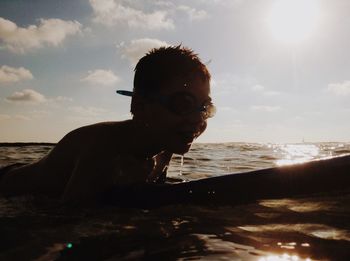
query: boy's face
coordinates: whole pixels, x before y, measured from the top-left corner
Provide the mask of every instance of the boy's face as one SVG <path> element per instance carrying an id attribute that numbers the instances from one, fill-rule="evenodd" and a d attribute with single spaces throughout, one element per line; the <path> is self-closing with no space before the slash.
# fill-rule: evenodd
<path id="1" fill-rule="evenodd" d="M 184 154 L 189 150 L 193 140 L 203 133 L 207 126 L 205 113 L 201 109 L 206 105 L 211 104 L 210 91 L 210 86 L 208 81 L 202 81 L 198 76 L 189 81 L 181 79 L 171 81 L 165 85 L 157 95 L 155 95 L 154 100 L 147 103 L 144 115 L 149 126 L 157 136 L 157 139 L 168 151 L 179 154 Z"/>

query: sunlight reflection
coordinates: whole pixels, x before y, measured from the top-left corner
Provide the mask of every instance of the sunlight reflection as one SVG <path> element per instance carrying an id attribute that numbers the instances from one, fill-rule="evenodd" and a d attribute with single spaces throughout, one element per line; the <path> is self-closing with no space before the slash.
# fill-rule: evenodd
<path id="1" fill-rule="evenodd" d="M 311 160 L 315 158 L 319 155 L 320 151 L 320 150 L 316 145 L 310 144 L 285 144 L 287 145 L 282 145 L 278 147 L 281 152 L 283 159 L 278 160 L 274 163 L 278 166 L 294 164 L 299 163 L 303 163 Z"/>
<path id="2" fill-rule="evenodd" d="M 281 209 L 282 208 L 291 210 L 295 212 L 305 213 L 309 212 L 326 211 L 332 209 L 332 205 L 333 203 L 328 201 L 316 202 L 310 202 L 305 200 L 297 199 L 287 199 L 279 200 L 281 199 L 277 200 L 263 200 L 259 202 L 260 205 L 266 207 L 270 208 Z M 256 213 L 256 215 L 268 218 L 269 216 L 267 215 L 261 215 L 261 213 Z M 276 216 L 278 214 L 276 213 L 272 213 Z M 273 215 L 269 215 L 272 217 L 273 217 Z"/>
<path id="3" fill-rule="evenodd" d="M 307 235 L 324 239 L 343 240 L 350 241 L 350 233 L 346 230 L 332 227 L 325 225 L 308 223 L 310 224 L 271 224 L 267 225 L 247 226 L 238 226 L 238 228 L 245 231 L 258 233 L 269 232 L 277 232 L 282 233 L 293 232 L 302 233 Z M 280 246 L 294 246 L 293 242 L 288 243 L 284 243 L 278 242 L 277 245 L 283 248 L 289 248 Z M 303 242 L 303 247 L 310 247 L 310 244 Z"/>
<path id="4" fill-rule="evenodd" d="M 261 258 L 257 261 L 303 261 L 303 260 L 307 261 L 311 261 L 313 260 L 309 258 L 303 259 L 296 255 L 292 255 L 285 254 L 281 255 L 271 255 L 264 257 Z"/>

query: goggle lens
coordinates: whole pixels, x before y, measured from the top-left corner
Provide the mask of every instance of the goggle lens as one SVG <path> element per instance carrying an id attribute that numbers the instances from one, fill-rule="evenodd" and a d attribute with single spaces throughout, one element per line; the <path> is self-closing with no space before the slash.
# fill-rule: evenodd
<path id="1" fill-rule="evenodd" d="M 196 106 L 196 104 L 195 100 L 192 96 L 179 94 L 179 95 L 170 96 L 168 106 L 170 110 L 178 114 L 183 115 L 187 114 L 195 110 Z"/>
<path id="2" fill-rule="evenodd" d="M 215 116 L 217 109 L 216 111 L 216 106 L 214 104 L 210 103 L 208 104 L 203 106 L 203 113 L 205 113 L 205 118 L 211 118 Z"/>
<path id="3" fill-rule="evenodd" d="M 147 97 L 152 100 L 160 102 L 164 106 L 176 114 L 184 116 L 188 115 L 195 112 L 201 112 L 205 119 L 214 117 L 216 113 L 216 106 L 209 101 L 209 102 L 198 107 L 195 97 L 188 93 L 181 92 L 171 96 L 155 96 Z M 134 93 L 130 91 L 120 90 L 115 91 L 119 94 L 132 97 Z"/>
<path id="4" fill-rule="evenodd" d="M 192 95 L 180 93 L 178 94 L 173 95 L 175 96 L 170 96 L 168 102 L 167 101 L 165 105 L 167 105 L 168 109 L 177 114 L 182 115 L 187 115 L 195 112 L 198 111 L 202 113 L 204 118 L 210 118 L 214 116 L 216 112 L 216 107 L 210 102 L 207 104 L 202 105 L 198 107 L 195 97 L 192 96 Z"/>

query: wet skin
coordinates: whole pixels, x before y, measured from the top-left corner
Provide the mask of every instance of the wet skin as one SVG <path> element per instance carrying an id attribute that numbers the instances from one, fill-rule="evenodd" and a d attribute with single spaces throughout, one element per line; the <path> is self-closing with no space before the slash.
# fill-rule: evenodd
<path id="1" fill-rule="evenodd" d="M 187 115 L 177 115 L 170 111 L 161 104 L 140 98 L 133 119 L 120 122 L 112 122 L 100 123 L 76 129 L 66 135 L 47 156 L 35 163 L 10 171 L 0 180 L 0 193 L 8 196 L 32 193 L 44 194 L 61 198 L 64 202 L 77 203 L 94 201 L 100 193 L 113 186 L 120 185 L 143 183 L 158 176 L 169 162 L 173 153 L 182 154 L 188 152 L 192 143 L 206 128 L 206 120 L 200 112 L 194 112 Z M 204 82 L 197 78 L 187 83 L 182 80 L 174 81 L 159 93 L 165 96 L 172 95 L 178 92 L 187 92 L 194 96 L 200 105 L 210 100 L 210 89 L 209 82 Z"/>
<path id="2" fill-rule="evenodd" d="M 158 136 L 158 140 L 166 150 L 179 154 L 184 154 L 189 150 L 193 140 L 203 133 L 207 125 L 206 120 L 200 112 L 194 112 L 183 115 L 178 115 L 170 111 L 161 104 L 156 102 L 152 102 L 142 106 L 136 116 L 136 120 L 141 119 L 140 121 L 147 125 L 151 132 Z M 185 81 L 181 79 L 172 81 L 168 86 L 159 92 L 160 96 L 171 96 L 177 93 L 188 93 L 196 99 L 198 105 L 204 104 L 211 101 L 210 94 L 210 87 L 209 82 L 196 78 L 191 81 Z"/>

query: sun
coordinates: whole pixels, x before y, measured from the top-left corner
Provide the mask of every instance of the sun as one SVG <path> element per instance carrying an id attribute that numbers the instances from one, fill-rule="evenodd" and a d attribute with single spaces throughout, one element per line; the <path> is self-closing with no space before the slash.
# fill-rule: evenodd
<path id="1" fill-rule="evenodd" d="M 317 0 L 275 0 L 275 1 L 271 8 L 270 13 L 268 17 L 268 24 L 272 34 L 274 38 L 280 41 L 287 43 L 298 43 L 302 41 L 311 36 L 316 29 L 320 14 L 319 13 L 319 6 Z"/>

